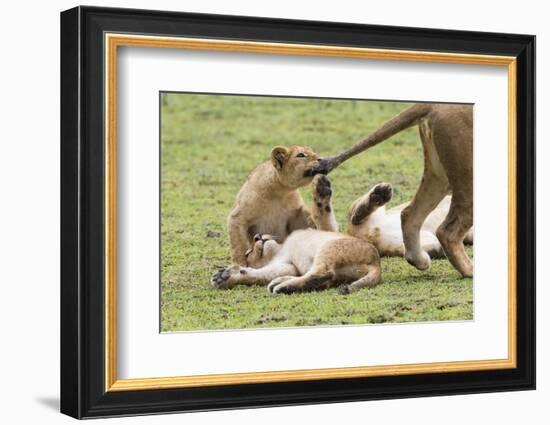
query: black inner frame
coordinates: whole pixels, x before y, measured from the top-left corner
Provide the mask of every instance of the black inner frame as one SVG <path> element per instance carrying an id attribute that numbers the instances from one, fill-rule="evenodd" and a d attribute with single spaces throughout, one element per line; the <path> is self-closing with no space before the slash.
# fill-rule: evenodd
<path id="1" fill-rule="evenodd" d="M 106 8 L 78 7 L 61 13 L 61 345 L 61 412 L 80 418 L 283 405 L 287 405 L 534 389 L 535 383 L 535 37 L 527 35 L 487 33 L 275 19 Z M 517 369 L 327 380 L 156 390 L 104 392 L 104 145 L 104 36 L 107 32 L 307 44 L 515 56 L 517 61 Z"/>

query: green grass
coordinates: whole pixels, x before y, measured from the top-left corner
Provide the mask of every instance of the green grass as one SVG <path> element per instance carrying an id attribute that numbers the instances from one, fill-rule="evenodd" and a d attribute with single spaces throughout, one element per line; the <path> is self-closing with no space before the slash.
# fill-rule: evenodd
<path id="1" fill-rule="evenodd" d="M 408 105 L 404 103 L 180 94 L 163 94 L 161 105 L 162 186 L 161 208 L 161 330 L 165 332 L 206 329 L 254 328 L 450 320 L 468 320 L 473 318 L 473 290 L 472 279 L 462 279 L 446 259 L 433 261 L 430 271 L 420 273 L 401 258 L 385 258 L 382 262 L 383 274 L 380 286 L 344 297 L 333 290 L 288 296 L 275 296 L 268 294 L 265 287 L 238 287 L 228 291 L 212 289 L 208 280 L 216 268 L 230 264 L 226 224 L 226 217 L 245 178 L 256 165 L 268 158 L 271 148 L 276 145 L 304 144 L 325 156 L 337 153 L 364 137 Z M 384 181 L 394 184 L 394 194 L 390 206 L 411 200 L 422 175 L 422 150 L 416 129 L 409 129 L 365 153 L 351 159 L 331 174 L 334 207 L 341 229 L 345 231 L 346 213 L 350 203 L 377 183 Z M 307 203 L 312 199 L 308 187 L 301 191 Z"/>

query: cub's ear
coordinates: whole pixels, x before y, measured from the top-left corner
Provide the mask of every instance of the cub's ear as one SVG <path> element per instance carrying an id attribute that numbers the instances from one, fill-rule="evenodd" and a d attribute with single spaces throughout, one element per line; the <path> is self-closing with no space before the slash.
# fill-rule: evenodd
<path id="1" fill-rule="evenodd" d="M 282 146 L 277 146 L 272 149 L 271 156 L 272 162 L 276 169 L 281 169 L 288 158 L 289 152 L 287 148 Z"/>

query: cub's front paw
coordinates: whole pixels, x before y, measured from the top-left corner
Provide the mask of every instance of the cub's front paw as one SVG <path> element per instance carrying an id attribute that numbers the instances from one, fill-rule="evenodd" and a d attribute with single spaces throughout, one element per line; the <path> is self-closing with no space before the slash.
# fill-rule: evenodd
<path id="1" fill-rule="evenodd" d="M 331 203 L 332 193 L 331 184 L 328 178 L 324 175 L 319 174 L 315 176 L 312 182 L 313 196 L 314 204 L 313 213 L 315 217 L 319 220 L 327 214 L 331 212 Z"/>
<path id="2" fill-rule="evenodd" d="M 313 194 L 316 200 L 320 199 L 330 198 L 332 194 L 331 184 L 330 181 L 326 175 L 318 174 L 312 179 Z"/>
<path id="3" fill-rule="evenodd" d="M 232 267 L 219 269 L 211 278 L 211 285 L 217 289 L 229 289 L 233 287 L 237 283 L 237 279 L 244 271 L 243 267 L 237 266 Z"/>

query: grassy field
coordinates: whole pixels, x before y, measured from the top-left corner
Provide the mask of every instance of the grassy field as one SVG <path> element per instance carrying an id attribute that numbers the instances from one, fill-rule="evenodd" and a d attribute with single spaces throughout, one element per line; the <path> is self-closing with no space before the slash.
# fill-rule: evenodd
<path id="1" fill-rule="evenodd" d="M 229 265 L 229 250 L 225 223 L 236 194 L 249 172 L 259 163 L 267 159 L 273 145 L 306 144 L 322 155 L 332 155 L 351 145 L 409 105 L 404 103 L 178 94 L 163 93 L 161 104 L 162 187 L 161 204 L 161 331 L 281 327 L 423 321 L 466 320 L 473 318 L 473 287 L 471 279 L 462 279 L 447 260 L 435 260 L 428 272 L 419 272 L 400 258 L 386 258 L 382 260 L 383 275 L 381 284 L 373 289 L 359 291 L 347 297 L 339 296 L 335 290 L 288 296 L 275 296 L 267 293 L 266 287 L 237 287 L 232 290 L 214 290 L 208 280 L 217 267 Z M 393 183 L 394 195 L 389 207 L 408 200 L 414 195 L 422 173 L 422 150 L 416 129 L 410 129 L 347 162 L 330 174 L 334 195 L 334 207 L 341 229 L 345 231 L 346 211 L 351 202 L 380 181 Z M 312 199 L 308 187 L 301 190 L 307 203 Z"/>

